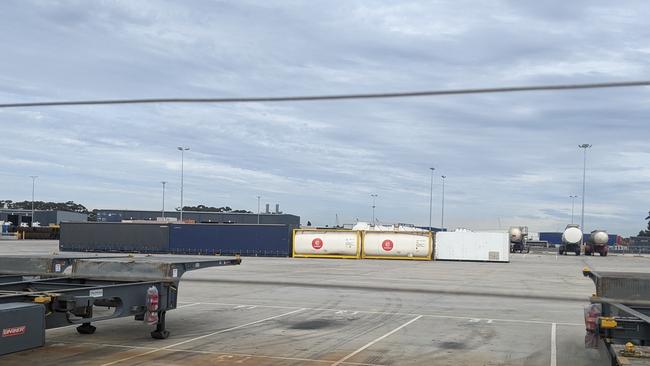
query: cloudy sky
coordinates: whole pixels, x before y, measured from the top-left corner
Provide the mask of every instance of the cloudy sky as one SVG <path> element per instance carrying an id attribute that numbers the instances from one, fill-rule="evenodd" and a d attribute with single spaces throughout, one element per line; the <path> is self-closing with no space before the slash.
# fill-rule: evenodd
<path id="1" fill-rule="evenodd" d="M 31 199 L 31 175 L 38 175 L 36 199 L 59 201 L 73 200 L 92 208 L 160 209 L 162 180 L 168 181 L 168 210 L 179 205 L 180 155 L 176 146 L 190 146 L 185 162 L 185 202 L 257 210 L 257 197 L 319 225 L 334 224 L 337 213 L 342 223 L 371 219 L 371 193 L 378 194 L 376 216 L 382 222 L 429 223 L 429 167 L 435 167 L 433 224 L 440 224 L 441 174 L 446 175 L 445 225 L 490 230 L 511 225 L 528 225 L 532 231 L 559 230 L 570 220 L 571 194 L 581 195 L 582 155 L 576 145 L 589 142 L 585 215 L 586 229 L 603 228 L 615 233 L 632 234 L 641 229 L 650 206 L 650 87 L 616 89 L 434 97 L 405 99 L 211 105 L 129 105 L 0 109 L 2 199 Z M 637 80 L 650 79 L 650 6 L 644 1 L 489 1 L 28 1 L 0 1 L 0 102 L 117 98 L 269 96 L 352 93 Z M 581 207 L 576 200 L 576 221 Z"/>

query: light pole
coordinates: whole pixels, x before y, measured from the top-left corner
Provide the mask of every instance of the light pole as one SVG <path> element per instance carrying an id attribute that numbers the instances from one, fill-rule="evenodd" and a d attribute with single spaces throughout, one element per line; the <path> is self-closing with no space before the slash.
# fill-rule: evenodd
<path id="1" fill-rule="evenodd" d="M 31 222 L 30 226 L 32 227 L 34 226 L 35 212 L 34 206 L 35 190 L 35 181 L 38 176 L 30 176 L 30 177 L 32 180 L 32 193 L 31 212 Z"/>
<path id="2" fill-rule="evenodd" d="M 446 176 L 444 175 L 441 176 L 442 180 L 442 195 L 441 222 L 441 229 L 445 228 L 444 227 L 444 214 L 445 194 L 445 182 Z"/>
<path id="3" fill-rule="evenodd" d="M 162 187 L 162 217 L 164 220 L 165 216 L 165 187 L 167 183 L 167 181 L 161 181 Z"/>
<path id="4" fill-rule="evenodd" d="M 375 224 L 375 210 L 376 204 L 375 206 L 376 201 L 376 197 L 378 197 L 378 195 L 376 194 L 371 194 L 372 200 L 372 222 L 374 226 Z"/>
<path id="5" fill-rule="evenodd" d="M 434 174 L 435 168 L 431 167 L 432 168 L 428 168 L 431 170 L 430 189 L 430 201 L 429 220 L 429 227 L 431 231 L 432 223 L 432 212 L 433 192 L 433 188 Z"/>
<path id="6" fill-rule="evenodd" d="M 180 218 L 181 224 L 183 221 L 183 209 L 184 203 L 183 204 L 184 183 L 184 152 L 190 150 L 190 148 L 188 147 L 182 147 L 180 146 L 176 148 L 181 152 L 181 185 L 180 189 L 181 197 Z"/>
<path id="7" fill-rule="evenodd" d="M 261 196 L 258 195 L 257 198 L 258 207 L 257 216 L 257 223 L 259 226 L 260 222 L 260 202 Z"/>
<path id="8" fill-rule="evenodd" d="M 579 197 L 576 195 L 571 195 L 569 196 L 572 200 L 571 213 L 571 224 L 575 223 L 574 222 L 574 208 L 575 198 Z"/>
<path id="9" fill-rule="evenodd" d="M 592 147 L 592 145 L 590 144 L 581 144 L 583 145 L 578 145 L 578 147 L 583 149 L 584 151 L 583 164 L 583 176 L 582 193 L 581 222 L 580 229 L 584 231 L 584 209 L 585 201 L 586 171 L 586 157 L 587 149 Z"/>

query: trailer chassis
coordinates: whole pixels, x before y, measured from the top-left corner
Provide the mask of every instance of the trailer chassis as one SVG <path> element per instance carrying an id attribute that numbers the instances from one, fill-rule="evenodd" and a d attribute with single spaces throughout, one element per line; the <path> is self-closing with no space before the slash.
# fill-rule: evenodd
<path id="1" fill-rule="evenodd" d="M 597 272 L 584 268 L 583 275 L 592 279 L 596 287 L 596 293 L 589 299 L 593 309 L 600 307 L 599 312 L 592 314 L 591 319 L 586 311 L 585 320 L 587 327 L 586 344 L 589 339 L 596 341 L 591 345 L 598 349 L 603 356 L 609 358 L 612 365 L 650 365 L 650 273 Z"/>
<path id="2" fill-rule="evenodd" d="M 157 295 L 156 317 L 155 328 L 151 333 L 152 338 L 163 339 L 170 335 L 165 326 L 166 312 L 177 308 L 178 288 L 181 276 L 187 271 L 209 267 L 241 264 L 241 258 L 207 257 L 170 257 L 162 256 L 86 258 L 70 257 L 46 257 L 0 257 L 0 304 L 9 303 L 37 303 L 44 307 L 46 329 L 77 325 L 77 331 L 82 334 L 91 334 L 95 332 L 94 322 L 111 319 L 132 316 L 137 320 L 145 320 L 145 314 L 149 311 L 147 293 L 154 288 Z"/>

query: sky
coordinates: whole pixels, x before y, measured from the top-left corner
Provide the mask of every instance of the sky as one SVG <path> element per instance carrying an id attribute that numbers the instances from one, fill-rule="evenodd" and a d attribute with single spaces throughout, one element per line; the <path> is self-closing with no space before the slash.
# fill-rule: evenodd
<path id="1" fill-rule="evenodd" d="M 257 195 L 265 202 L 319 225 L 371 220 L 372 193 L 377 195 L 375 216 L 379 222 L 429 225 L 430 167 L 434 167 L 432 226 L 440 226 L 442 213 L 441 175 L 445 175 L 444 226 L 486 230 L 505 229 L 512 225 L 527 225 L 530 231 L 561 231 L 571 220 L 571 195 L 582 196 L 582 152 L 577 145 L 588 142 L 585 205 L 585 230 L 601 229 L 627 236 L 643 229 L 650 204 L 650 87 L 631 88 L 292 103 L 119 105 L 0 109 L 1 199 L 31 200 L 31 175 L 36 175 L 36 200 L 78 202 L 89 208 L 162 209 L 162 181 L 168 181 L 166 201 L 170 210 L 180 205 L 180 145 L 189 147 L 184 160 L 184 203 L 257 210 Z M 0 2 L 0 103 L 16 102 L 124 98 L 186 97 L 239 97 L 362 93 L 644 80 L 650 75 L 650 6 L 644 1 L 245 1 L 7 1 Z M 580 222 L 581 197 L 575 201 L 575 221 Z"/>

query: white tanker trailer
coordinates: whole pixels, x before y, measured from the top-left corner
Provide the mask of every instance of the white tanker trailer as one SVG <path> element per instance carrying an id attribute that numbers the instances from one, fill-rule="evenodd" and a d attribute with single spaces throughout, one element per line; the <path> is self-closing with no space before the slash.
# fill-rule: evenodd
<path id="1" fill-rule="evenodd" d="M 565 229 L 562 235 L 562 243 L 559 249 L 559 255 L 565 255 L 569 252 L 574 252 L 578 256 L 580 255 L 583 236 L 582 230 L 575 224 L 569 224 Z"/>
<path id="2" fill-rule="evenodd" d="M 594 253 L 598 253 L 602 256 L 606 256 L 608 252 L 608 246 L 609 236 L 607 232 L 603 230 L 596 230 L 592 231 L 588 240 L 585 247 L 585 255 L 593 255 Z"/>
<path id="3" fill-rule="evenodd" d="M 525 225 L 521 227 L 510 227 L 509 231 L 510 247 L 510 252 L 513 253 L 517 252 L 524 253 L 524 252 L 529 253 L 530 249 L 527 244 L 528 229 Z"/>

